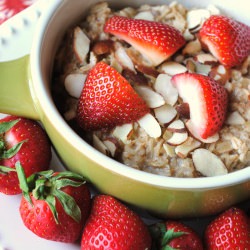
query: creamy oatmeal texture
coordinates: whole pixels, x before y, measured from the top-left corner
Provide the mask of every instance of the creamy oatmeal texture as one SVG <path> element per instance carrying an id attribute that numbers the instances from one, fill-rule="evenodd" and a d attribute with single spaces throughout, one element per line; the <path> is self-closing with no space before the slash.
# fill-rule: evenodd
<path id="1" fill-rule="evenodd" d="M 137 9 L 128 7 L 118 11 L 111 9 L 105 1 L 92 7 L 86 19 L 77 26 L 68 31 L 56 57 L 53 89 L 56 102 L 60 110 L 73 129 L 100 151 L 131 167 L 144 171 L 160 175 L 178 177 L 213 176 L 235 171 L 250 165 L 250 55 L 240 66 L 229 69 L 220 64 L 214 56 L 203 50 L 198 38 L 197 33 L 203 23 L 209 16 L 221 13 L 215 6 L 209 6 L 205 9 L 195 9 L 189 10 L 174 1 L 171 5 L 154 6 L 144 5 Z M 151 109 L 151 116 L 132 124 L 127 124 L 115 128 L 110 131 L 96 131 L 92 133 L 81 131 L 75 122 L 77 101 L 89 70 L 100 60 L 103 60 L 113 67 L 126 78 Z M 211 137 L 204 140 L 188 129 L 188 107 L 183 103 L 176 90 L 171 84 L 170 80 L 173 75 L 184 72 L 193 72 L 210 76 L 225 86 L 229 94 L 229 109 L 225 123 L 221 130 Z M 156 68 L 131 46 L 115 37 L 103 32 L 103 26 L 107 19 L 114 14 L 134 18 L 162 22 L 172 25 L 182 33 L 186 41 L 186 45 L 166 61 Z"/>

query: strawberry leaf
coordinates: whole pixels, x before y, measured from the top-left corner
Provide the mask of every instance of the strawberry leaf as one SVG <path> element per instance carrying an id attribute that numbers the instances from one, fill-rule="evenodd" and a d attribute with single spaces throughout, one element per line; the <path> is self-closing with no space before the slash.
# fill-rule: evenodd
<path id="1" fill-rule="evenodd" d="M 24 198 L 31 204 L 33 204 L 29 194 L 29 188 L 26 177 L 24 171 L 24 170 L 19 161 L 17 162 L 16 162 L 15 166 L 17 173 L 19 181 L 19 184 L 21 189 L 23 193 Z"/>
<path id="2" fill-rule="evenodd" d="M 15 172 L 17 171 L 13 168 L 5 166 L 0 166 L 0 174 L 6 174 L 10 172 Z"/>
<path id="3" fill-rule="evenodd" d="M 26 140 L 24 140 L 20 142 L 15 145 L 11 148 L 7 150 L 4 150 L 2 146 L 4 145 L 1 142 L 0 148 L 1 146 L 0 159 L 9 159 L 13 157 L 20 149 L 24 142 L 28 141 Z"/>
<path id="4" fill-rule="evenodd" d="M 4 122 L 0 123 L 0 134 L 2 134 L 6 132 L 12 128 L 14 126 L 21 120 L 19 119 L 15 119 L 17 120 L 7 121 L 9 122 Z"/>
<path id="5" fill-rule="evenodd" d="M 84 180 L 80 182 L 78 181 L 74 181 L 70 179 L 67 179 L 63 178 L 65 179 L 61 179 L 57 181 L 56 182 L 56 188 L 59 189 L 60 189 L 67 186 L 78 187 L 84 184 L 87 181 L 84 181 Z"/>
<path id="6" fill-rule="evenodd" d="M 67 214 L 77 222 L 80 222 L 81 218 L 81 211 L 79 207 L 76 203 L 74 199 L 74 198 L 60 190 L 56 189 L 55 189 L 53 193 L 58 199 L 62 205 L 66 214 Z"/>
<path id="7" fill-rule="evenodd" d="M 59 224 L 58 214 L 56 208 L 56 201 L 55 196 L 51 195 L 48 195 L 45 200 L 47 203 L 50 209 L 57 224 Z"/>

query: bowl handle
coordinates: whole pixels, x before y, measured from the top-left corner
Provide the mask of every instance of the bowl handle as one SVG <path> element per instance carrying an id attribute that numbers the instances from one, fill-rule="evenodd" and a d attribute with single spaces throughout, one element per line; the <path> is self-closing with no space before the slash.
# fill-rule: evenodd
<path id="1" fill-rule="evenodd" d="M 47 0 L 40 0 L 3 23 L 0 27 L 0 113 L 16 115 L 38 120 L 39 118 L 38 113 L 35 106 L 33 97 L 30 89 L 29 60 L 29 56 L 31 49 L 33 37 L 37 23 L 43 11 L 47 9 L 48 4 Z"/>
<path id="2" fill-rule="evenodd" d="M 35 108 L 32 96 L 30 91 L 29 84 L 29 75 L 28 71 L 29 57 L 28 55 L 15 60 L 0 63 L 0 82 L 1 80 L 0 89 L 0 112 L 3 113 L 21 116 L 29 118 L 39 120 L 38 114 Z"/>

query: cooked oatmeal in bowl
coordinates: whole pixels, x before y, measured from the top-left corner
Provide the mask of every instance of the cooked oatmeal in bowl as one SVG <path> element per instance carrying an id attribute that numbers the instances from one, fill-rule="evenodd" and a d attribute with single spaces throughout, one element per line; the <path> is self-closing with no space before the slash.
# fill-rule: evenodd
<path id="1" fill-rule="evenodd" d="M 154 174 L 172 177 L 207 177 L 226 174 L 248 167 L 250 162 L 250 28 L 246 25 L 224 16 L 216 6 L 210 5 L 203 9 L 189 9 L 176 2 L 166 5 L 143 5 L 138 8 L 127 7 L 119 10 L 113 9 L 104 1 L 93 6 L 86 17 L 82 22 L 68 30 L 56 56 L 53 77 L 53 94 L 57 107 L 71 127 L 82 137 L 101 152 L 130 167 Z M 231 33 L 229 41 L 228 36 L 230 27 L 235 30 L 235 39 Z M 218 36 L 220 48 L 212 36 Z"/>

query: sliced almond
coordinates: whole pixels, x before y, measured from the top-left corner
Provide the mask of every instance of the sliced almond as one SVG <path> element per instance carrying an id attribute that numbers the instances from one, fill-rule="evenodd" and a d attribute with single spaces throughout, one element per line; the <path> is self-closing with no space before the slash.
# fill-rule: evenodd
<path id="1" fill-rule="evenodd" d="M 217 63 L 218 61 L 214 56 L 208 53 L 201 53 L 203 54 L 199 54 L 194 57 L 195 60 L 202 64 L 206 64 L 213 65 Z"/>
<path id="2" fill-rule="evenodd" d="M 174 146 L 180 145 L 184 143 L 187 139 L 188 137 L 188 133 L 186 132 L 174 132 L 171 138 L 168 140 L 167 141 L 168 144 Z"/>
<path id="3" fill-rule="evenodd" d="M 178 92 L 171 82 L 171 78 L 169 75 L 165 74 L 160 74 L 156 79 L 154 86 L 154 88 L 156 91 L 158 93 L 162 95 L 166 103 L 171 105 L 174 106 L 178 99 Z"/>
<path id="4" fill-rule="evenodd" d="M 171 131 L 172 132 L 185 133 L 187 132 L 184 122 L 180 120 L 176 120 L 171 123 L 170 124 L 167 128 L 167 130 Z"/>
<path id="5" fill-rule="evenodd" d="M 69 95 L 76 98 L 79 98 L 81 94 L 85 81 L 87 76 L 84 74 L 70 74 L 68 75 L 67 75 L 64 82 L 65 88 Z"/>
<path id="6" fill-rule="evenodd" d="M 116 49 L 115 53 L 115 57 L 121 65 L 125 68 L 127 68 L 133 71 L 134 73 L 135 71 L 134 65 L 131 59 L 126 52 L 126 50 L 121 46 L 120 46 Z"/>
<path id="7" fill-rule="evenodd" d="M 115 138 L 105 138 L 107 139 L 103 140 L 104 145 L 107 147 L 112 157 L 115 157 L 119 146 L 117 140 L 116 142 Z"/>
<path id="8" fill-rule="evenodd" d="M 202 49 L 201 43 L 200 42 L 197 38 L 196 40 L 191 41 L 187 43 L 185 47 L 183 48 L 182 53 L 185 55 L 195 56 L 195 55 L 199 54 Z"/>
<path id="9" fill-rule="evenodd" d="M 154 17 L 152 13 L 149 11 L 142 11 L 144 12 L 139 12 L 138 14 L 134 16 L 135 19 L 139 19 L 151 21 L 154 21 Z"/>
<path id="10" fill-rule="evenodd" d="M 165 102 L 162 96 L 156 92 L 151 88 L 147 86 L 137 85 L 138 86 L 134 86 L 135 91 L 138 93 L 150 108 L 156 108 L 161 106 L 165 104 Z"/>
<path id="11" fill-rule="evenodd" d="M 171 61 L 170 62 L 166 62 L 161 65 L 160 67 L 160 71 L 162 71 L 162 72 L 167 74 L 171 76 L 181 73 L 183 73 L 187 71 L 187 68 L 183 65 L 179 63 Z"/>
<path id="12" fill-rule="evenodd" d="M 238 111 L 233 111 L 235 112 L 230 113 L 225 122 L 226 124 L 231 125 L 241 125 L 245 124 L 245 120 Z"/>
<path id="13" fill-rule="evenodd" d="M 205 139 L 201 138 L 200 135 L 199 135 L 191 122 L 191 120 L 189 120 L 185 123 L 186 127 L 191 135 L 191 136 L 200 141 L 204 143 L 213 143 L 219 140 L 219 133 L 215 133 L 215 134 Z"/>
<path id="14" fill-rule="evenodd" d="M 73 48 L 73 50 L 78 61 L 81 63 L 85 62 L 86 57 L 89 51 L 90 45 L 90 40 L 87 36 L 82 30 L 80 27 L 76 27 L 74 30 Z"/>
<path id="15" fill-rule="evenodd" d="M 208 150 L 206 149 L 200 148 L 193 151 L 192 157 L 196 170 L 200 172 L 203 175 L 209 177 L 227 174 L 229 172 L 228 171 L 221 159 L 217 156 Z"/>
<path id="16" fill-rule="evenodd" d="M 129 124 L 125 124 L 120 126 L 116 126 L 112 133 L 113 135 L 114 136 L 120 140 L 125 144 L 128 144 L 130 141 L 131 136 L 133 132 L 133 124 L 131 123 L 127 123 Z"/>
<path id="17" fill-rule="evenodd" d="M 154 109 L 154 113 L 156 118 L 159 122 L 159 123 L 164 125 L 167 124 L 168 124 L 176 117 L 177 113 L 176 109 L 172 106 L 168 104 L 166 104 L 164 105 Z"/>
<path id="18" fill-rule="evenodd" d="M 98 136 L 95 135 L 97 134 L 93 134 L 93 144 L 94 148 L 98 150 L 100 152 L 106 155 L 109 155 L 110 153 L 106 145 L 100 140 Z"/>
<path id="19" fill-rule="evenodd" d="M 175 147 L 170 145 L 166 143 L 165 144 L 164 142 L 163 147 L 168 156 L 173 157 L 175 157 L 176 156 L 175 151 Z"/>
<path id="20" fill-rule="evenodd" d="M 186 158 L 193 150 L 199 147 L 200 147 L 201 143 L 201 142 L 196 140 L 191 137 L 188 137 L 186 141 L 180 145 L 179 145 L 175 147 L 175 152 L 178 156 L 182 158 Z"/>
<path id="21" fill-rule="evenodd" d="M 210 17 L 210 11 L 205 9 L 195 9 L 188 11 L 187 16 L 187 25 L 189 30 L 193 33 L 197 32 L 201 27 L 206 19 Z"/>
<path id="22" fill-rule="evenodd" d="M 159 124 L 155 118 L 154 117 L 154 116 L 149 113 L 138 120 L 138 124 L 143 128 L 150 137 L 156 138 L 160 137 L 162 132 Z"/>

